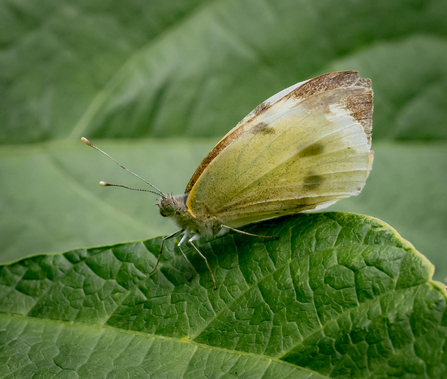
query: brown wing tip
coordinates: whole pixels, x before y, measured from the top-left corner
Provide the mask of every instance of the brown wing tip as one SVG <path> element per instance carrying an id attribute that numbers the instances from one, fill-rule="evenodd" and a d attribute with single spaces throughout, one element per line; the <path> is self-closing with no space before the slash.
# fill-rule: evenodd
<path id="1" fill-rule="evenodd" d="M 363 87 L 364 90 L 355 94 L 345 96 L 342 102 L 343 107 L 350 112 L 351 116 L 359 123 L 361 124 L 367 137 L 369 146 L 371 145 L 372 123 L 372 116 L 374 107 L 373 102 L 373 92 L 371 86 L 371 80 L 369 79 L 358 76 L 358 80 L 353 85 L 354 88 Z"/>
<path id="2" fill-rule="evenodd" d="M 292 97 L 305 99 L 320 93 L 337 89 L 348 88 L 354 88 L 359 89 L 364 88 L 360 91 L 354 90 L 351 95 L 348 91 L 341 101 L 341 106 L 346 109 L 357 122 L 361 124 L 367 137 L 369 145 L 371 143 L 373 102 L 373 92 L 371 86 L 371 80 L 360 76 L 357 70 L 352 70 L 348 71 L 340 71 L 324 74 L 310 80 L 290 93 L 288 96 Z"/>
<path id="3" fill-rule="evenodd" d="M 290 93 L 288 96 L 293 97 L 299 97 L 306 98 L 319 93 L 332 90 L 338 88 L 344 88 L 358 86 L 369 88 L 371 87 L 371 80 L 360 77 L 357 70 L 351 70 L 349 71 L 339 71 L 327 73 L 311 79 Z"/>

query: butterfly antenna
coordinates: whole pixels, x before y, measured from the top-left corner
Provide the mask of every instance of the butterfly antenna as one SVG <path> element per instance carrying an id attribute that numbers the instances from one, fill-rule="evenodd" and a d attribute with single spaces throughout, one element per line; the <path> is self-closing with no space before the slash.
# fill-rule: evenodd
<path id="1" fill-rule="evenodd" d="M 102 186 L 107 187 L 107 186 L 120 187 L 131 190 L 138 191 L 147 192 L 152 193 L 158 196 L 160 196 L 160 194 L 154 191 L 149 190 L 145 189 L 142 189 L 125 186 L 126 185 L 113 184 L 102 181 L 101 181 L 98 183 Z"/>
<path id="2" fill-rule="evenodd" d="M 113 161 L 120 167 L 126 171 L 140 179 L 153 188 L 157 191 L 159 191 L 157 193 L 149 190 L 139 189 L 123 186 L 124 185 L 111 184 L 104 182 L 101 181 L 100 184 L 102 186 L 112 186 L 125 188 L 133 190 L 149 192 L 165 197 L 165 194 L 155 186 L 146 180 L 135 173 L 129 170 L 122 165 L 118 162 L 111 156 L 96 146 L 91 143 L 87 138 L 83 137 L 80 139 L 87 145 L 97 150 L 109 158 Z"/>

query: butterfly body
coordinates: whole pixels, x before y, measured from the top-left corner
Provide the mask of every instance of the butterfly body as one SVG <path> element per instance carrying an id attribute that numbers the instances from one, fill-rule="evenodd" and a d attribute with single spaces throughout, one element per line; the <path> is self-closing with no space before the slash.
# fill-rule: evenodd
<path id="1" fill-rule="evenodd" d="M 186 230 L 188 235 L 191 234 L 210 237 L 217 234 L 222 227 L 222 222 L 212 215 L 208 215 L 202 218 L 194 217 L 188 209 L 186 204 L 187 202 L 188 194 L 183 194 L 179 195 L 165 195 L 160 197 L 156 203 L 159 209 L 160 214 L 164 217 L 171 217 L 181 229 Z"/>

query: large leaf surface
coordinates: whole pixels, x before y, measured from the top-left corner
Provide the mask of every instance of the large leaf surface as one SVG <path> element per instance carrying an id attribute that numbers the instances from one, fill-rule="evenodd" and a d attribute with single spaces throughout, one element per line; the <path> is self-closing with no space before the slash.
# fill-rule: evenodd
<path id="1" fill-rule="evenodd" d="M 407 102 L 422 104 L 427 101 L 436 112 L 432 116 L 427 108 L 423 113 L 438 122 L 445 118 L 445 103 L 447 43 L 446 6 L 444 1 L 338 1 L 336 5 L 330 0 L 304 1 L 280 1 L 237 0 L 208 2 L 152 1 L 145 4 L 130 1 L 124 6 L 101 0 L 94 3 L 46 0 L 42 5 L 28 0 L 21 3 L 4 2 L 1 24 L 5 30 L 4 53 L 0 62 L 4 77 L 2 95 L 3 143 L 18 143 L 80 137 L 86 133 L 95 138 L 186 135 L 193 136 L 222 136 L 257 104 L 283 88 L 326 71 L 331 67 L 360 69 L 363 76 L 372 77 L 379 95 L 376 130 L 381 138 L 403 134 L 408 138 L 419 140 L 421 135 L 446 138 L 445 128 L 441 133 L 434 123 L 426 133 L 406 134 L 409 126 L 403 125 L 391 133 L 387 126 L 404 117 L 420 126 L 408 112 L 420 113 Z"/>
<path id="2" fill-rule="evenodd" d="M 361 196 L 341 203 L 335 209 L 371 214 L 391 223 L 436 264 L 435 278 L 447 282 L 447 261 L 445 257 L 447 218 L 446 186 L 447 138 L 447 4 L 444 0 L 346 1 L 315 0 L 311 1 L 186 1 L 111 2 L 106 0 L 84 1 L 27 0 L 16 2 L 5 0 L 0 5 L 0 202 L 2 217 L 0 222 L 1 262 L 8 262 L 30 255 L 140 239 L 173 231 L 171 224 L 156 215 L 152 199 L 144 194 L 115 192 L 94 187 L 99 179 L 137 185 L 92 152 L 77 140 L 83 133 L 129 166 L 168 192 L 181 193 L 194 170 L 215 142 L 261 101 L 289 85 L 332 70 L 359 69 L 362 76 L 372 78 L 375 97 L 373 147 L 376 152 L 374 169 Z M 211 137 L 204 141 L 196 137 Z"/>
<path id="3" fill-rule="evenodd" d="M 447 340 L 446 287 L 431 280 L 433 266 L 407 242 L 383 222 L 364 216 L 339 213 L 326 213 L 317 215 L 302 215 L 251 226 L 250 232 L 279 236 L 269 241 L 232 233 L 198 245 L 209 261 L 218 282 L 218 291 L 214 290 L 210 275 L 203 260 L 189 249 L 186 253 L 197 271 L 191 281 L 189 266 L 180 254 L 174 253 L 174 240 L 169 242 L 159 270 L 149 276 L 157 256 L 160 239 L 29 258 L 0 269 L 0 376 L 5 378 L 58 377 L 109 378 L 202 378 L 258 378 L 361 377 L 442 378 L 447 374 L 445 345 Z"/>

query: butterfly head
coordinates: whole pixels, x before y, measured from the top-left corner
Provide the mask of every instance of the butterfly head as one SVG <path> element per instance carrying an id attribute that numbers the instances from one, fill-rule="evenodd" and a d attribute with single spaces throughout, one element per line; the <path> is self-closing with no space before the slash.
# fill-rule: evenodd
<path id="1" fill-rule="evenodd" d="M 178 195 L 164 194 L 157 201 L 157 205 L 159 209 L 161 216 L 166 217 L 174 217 L 186 211 L 187 212 L 186 202 L 187 194 L 182 195 Z"/>

